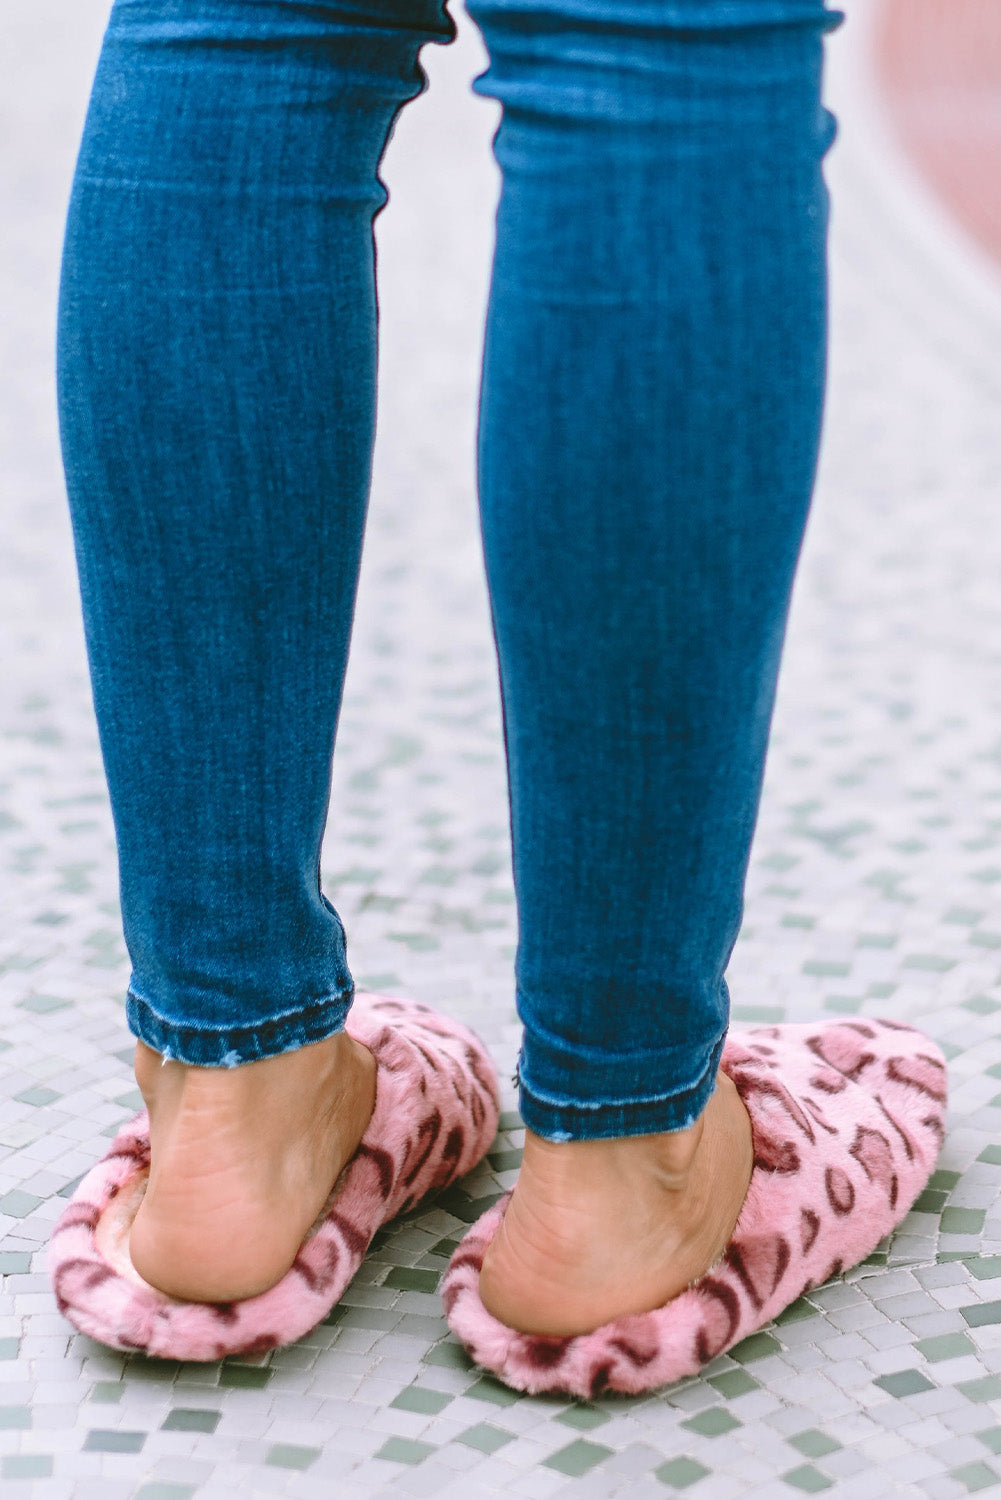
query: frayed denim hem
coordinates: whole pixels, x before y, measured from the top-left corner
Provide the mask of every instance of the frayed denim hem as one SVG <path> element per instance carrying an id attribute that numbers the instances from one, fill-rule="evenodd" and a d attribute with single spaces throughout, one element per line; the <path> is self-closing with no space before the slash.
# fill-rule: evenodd
<path id="1" fill-rule="evenodd" d="M 179 1024 L 160 1015 L 150 1003 L 130 989 L 127 996 L 126 1015 L 130 1030 L 141 1041 L 167 1059 L 202 1067 L 235 1067 L 282 1054 L 324 1039 L 343 1030 L 354 994 L 353 988 L 250 1026 L 209 1027 Z"/>
<path id="2" fill-rule="evenodd" d="M 693 1084 L 654 1095 L 638 1090 L 635 1098 L 594 1099 L 587 1101 L 556 1098 L 537 1091 L 526 1076 L 520 1058 L 518 1074 L 521 1112 L 526 1127 L 545 1139 L 558 1142 L 612 1138 L 680 1131 L 693 1125 L 705 1108 L 713 1092 L 725 1041 L 725 1034 L 712 1049 L 701 1077 Z M 643 1082 L 649 1083 L 650 1073 L 648 1069 Z"/>

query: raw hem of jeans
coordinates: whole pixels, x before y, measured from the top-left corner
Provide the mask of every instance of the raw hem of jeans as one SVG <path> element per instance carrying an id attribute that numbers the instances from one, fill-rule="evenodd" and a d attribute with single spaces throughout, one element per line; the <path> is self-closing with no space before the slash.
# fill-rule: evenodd
<path id="1" fill-rule="evenodd" d="M 130 1029 L 137 1038 L 168 1060 L 178 1061 L 191 1066 L 216 1067 L 233 1067 L 279 1055 L 324 1039 L 343 1030 L 353 996 L 353 987 L 345 991 L 249 1026 L 216 1028 L 178 1024 L 160 1015 L 150 1004 L 130 989 L 126 1001 L 126 1017 Z"/>
<path id="2" fill-rule="evenodd" d="M 724 1036 L 713 1048 L 700 1078 L 692 1084 L 653 1097 L 647 1094 L 631 1099 L 558 1100 L 535 1091 L 530 1083 L 519 1070 L 520 1108 L 525 1125 L 536 1134 L 552 1141 L 603 1139 L 678 1131 L 688 1128 L 699 1118 L 714 1090 L 716 1076 L 725 1041 Z"/>

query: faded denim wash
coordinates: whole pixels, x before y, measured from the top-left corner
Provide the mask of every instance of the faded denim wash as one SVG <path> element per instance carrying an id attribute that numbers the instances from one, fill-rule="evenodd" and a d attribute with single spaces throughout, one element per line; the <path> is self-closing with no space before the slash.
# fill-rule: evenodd
<path id="1" fill-rule="evenodd" d="M 827 199 L 820 166 L 834 127 L 820 100 L 822 36 L 840 17 L 811 0 L 473 0 L 492 62 L 476 87 L 504 105 L 495 147 L 503 178 L 484 359 L 479 457 L 483 536 L 502 683 L 519 921 L 516 1000 L 527 1031 L 519 1067 L 525 1122 L 549 1138 L 587 1138 L 678 1129 L 694 1121 L 710 1096 L 729 1014 L 724 972 L 738 928 L 789 596 L 814 480 L 825 372 Z M 376 318 L 372 220 L 386 200 L 377 168 L 398 111 L 424 87 L 418 49 L 454 34 L 440 0 L 115 0 L 98 69 L 70 206 L 60 303 L 59 388 L 62 434 L 97 715 L 117 831 L 125 934 L 132 962 L 128 1023 L 147 1045 L 193 1065 L 237 1065 L 313 1042 L 342 1028 L 353 995 L 341 921 L 320 888 L 319 857 L 365 519 L 374 427 Z"/>

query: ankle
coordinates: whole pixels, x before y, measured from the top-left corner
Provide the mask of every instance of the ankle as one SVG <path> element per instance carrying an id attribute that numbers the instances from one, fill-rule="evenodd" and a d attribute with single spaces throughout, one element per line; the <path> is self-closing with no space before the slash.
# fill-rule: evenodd
<path id="1" fill-rule="evenodd" d="M 568 1189 L 585 1194 L 599 1186 L 604 1190 L 617 1183 L 624 1185 L 632 1176 L 641 1175 L 644 1181 L 656 1180 L 659 1187 L 671 1193 L 683 1194 L 696 1171 L 706 1126 L 705 1111 L 692 1125 L 680 1131 L 576 1141 L 551 1141 L 527 1129 L 522 1171 L 540 1175 L 553 1184 L 565 1183 Z"/>
<path id="2" fill-rule="evenodd" d="M 168 1108 L 226 1099 L 232 1109 L 254 1116 L 286 1101 L 293 1105 L 301 1103 L 300 1089 L 317 1089 L 339 1095 L 358 1085 L 363 1078 L 370 1078 L 374 1089 L 375 1060 L 367 1048 L 343 1031 L 316 1043 L 232 1068 L 198 1066 L 167 1059 L 141 1041 L 136 1044 L 134 1070 L 137 1084 L 151 1113 L 158 1104 Z"/>

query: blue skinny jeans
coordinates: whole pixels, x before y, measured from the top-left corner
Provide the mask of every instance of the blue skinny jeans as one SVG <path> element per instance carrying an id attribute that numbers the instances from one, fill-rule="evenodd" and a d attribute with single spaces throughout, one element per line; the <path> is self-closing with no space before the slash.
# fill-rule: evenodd
<path id="1" fill-rule="evenodd" d="M 827 202 L 821 167 L 834 127 L 820 100 L 823 33 L 840 19 L 819 0 L 473 0 L 491 63 L 475 87 L 504 106 L 495 148 L 503 179 L 483 366 L 479 458 L 482 529 L 503 696 L 518 909 L 517 1002 L 526 1033 L 519 1068 L 525 1122 L 551 1140 L 679 1130 L 696 1120 L 711 1093 L 729 1016 L 724 972 L 738 929 L 789 596 L 814 479 L 825 375 Z M 372 224 L 386 197 L 377 169 L 398 111 L 423 88 L 419 48 L 453 35 L 442 0 L 115 0 L 97 72 L 69 210 L 59 316 L 59 408 L 95 701 L 117 832 L 125 934 L 133 966 L 128 1024 L 147 1045 L 191 1065 L 233 1066 L 311 1043 L 342 1029 L 353 994 L 341 921 L 320 888 L 319 856 L 365 518 L 374 427 L 376 312 Z"/>

